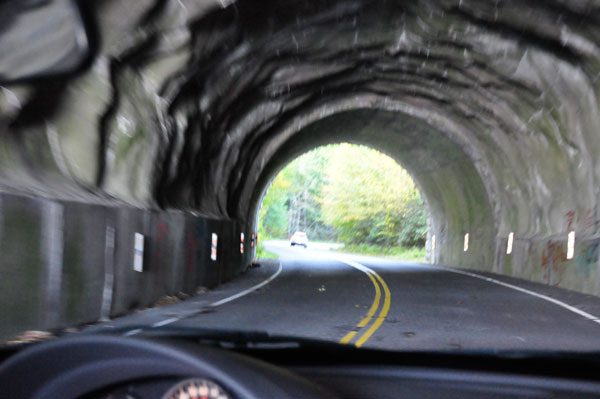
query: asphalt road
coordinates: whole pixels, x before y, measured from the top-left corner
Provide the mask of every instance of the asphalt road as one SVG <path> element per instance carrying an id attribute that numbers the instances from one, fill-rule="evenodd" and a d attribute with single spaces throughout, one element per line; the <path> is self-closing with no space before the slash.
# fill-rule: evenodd
<path id="1" fill-rule="evenodd" d="M 600 298 L 505 277 L 479 273 L 470 275 L 448 269 L 381 259 L 346 255 L 328 251 L 321 247 L 317 249 L 290 247 L 285 243 L 273 242 L 267 249 L 280 255 L 280 262 L 269 262 L 214 290 L 180 303 L 153 309 L 111 321 L 93 328 L 109 328 L 131 326 L 128 335 L 138 334 L 140 325 L 148 329 L 166 326 L 185 326 L 266 331 L 270 333 L 316 338 L 360 346 L 402 350 L 518 349 L 567 350 L 600 350 L 600 323 L 594 315 L 600 315 Z"/>

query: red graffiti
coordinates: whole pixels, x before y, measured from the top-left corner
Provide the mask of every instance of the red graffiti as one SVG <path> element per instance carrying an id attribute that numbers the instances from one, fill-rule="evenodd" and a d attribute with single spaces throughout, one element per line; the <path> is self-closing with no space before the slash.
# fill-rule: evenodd
<path id="1" fill-rule="evenodd" d="M 557 285 L 561 282 L 565 269 L 567 258 L 564 245 L 560 242 L 548 242 L 547 246 L 542 250 L 541 259 L 542 268 L 546 271 L 544 276 L 550 280 L 550 272 L 552 273 L 550 283 Z"/>
<path id="2" fill-rule="evenodd" d="M 594 214 L 591 209 L 589 209 L 585 212 L 585 216 L 580 221 L 578 217 L 578 222 L 580 223 L 583 230 L 592 229 L 595 225 L 595 223 Z"/>
<path id="3" fill-rule="evenodd" d="M 567 219 L 567 231 L 571 231 L 577 229 L 583 231 L 594 228 L 596 224 L 594 213 L 591 209 L 587 209 L 582 215 L 573 210 L 567 212 L 565 215 Z"/>
<path id="4" fill-rule="evenodd" d="M 573 223 L 575 220 L 575 211 L 569 211 L 566 213 L 567 221 L 567 230 L 570 231 L 573 229 Z"/>
<path id="5" fill-rule="evenodd" d="M 186 253 L 186 267 L 189 273 L 193 268 L 193 264 L 197 251 L 198 246 L 197 245 L 195 236 L 193 232 L 188 232 L 187 238 Z"/>

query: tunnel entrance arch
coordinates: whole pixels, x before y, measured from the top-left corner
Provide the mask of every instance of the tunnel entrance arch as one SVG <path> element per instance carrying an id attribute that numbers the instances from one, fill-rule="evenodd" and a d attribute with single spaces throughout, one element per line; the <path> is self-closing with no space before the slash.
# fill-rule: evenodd
<path id="1" fill-rule="evenodd" d="M 403 113 L 369 109 L 356 109 L 341 112 L 328 116 L 304 127 L 275 150 L 264 165 L 253 191 L 248 216 L 253 232 L 256 228 L 256 217 L 265 189 L 280 170 L 292 159 L 318 146 L 342 142 L 365 145 L 388 155 L 409 172 L 422 195 L 427 207 L 430 219 L 427 245 L 429 261 L 433 263 L 456 264 L 478 267 L 494 264 L 495 226 L 492 207 L 485 184 L 470 158 L 462 148 L 445 134 L 426 123 Z M 470 247 L 466 254 L 463 246 L 465 233 L 470 235 Z M 435 249 L 431 251 L 431 238 L 435 234 Z"/>

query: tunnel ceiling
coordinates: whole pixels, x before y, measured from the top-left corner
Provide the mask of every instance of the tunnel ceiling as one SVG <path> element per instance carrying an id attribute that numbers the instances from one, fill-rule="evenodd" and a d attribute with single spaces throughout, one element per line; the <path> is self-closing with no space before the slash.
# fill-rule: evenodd
<path id="1" fill-rule="evenodd" d="M 82 2 L 95 22 L 92 31 L 98 42 L 98 54 L 91 66 L 77 75 L 6 87 L 0 93 L 2 134 L 0 161 L 3 184 L 58 195 L 113 198 L 140 206 L 186 209 L 221 218 L 244 219 L 267 177 L 273 174 L 283 154 L 293 154 L 289 144 L 304 137 L 307 145 L 341 139 L 316 121 L 339 114 L 349 137 L 380 147 L 385 146 L 385 135 L 366 135 L 380 127 L 385 134 L 410 137 L 412 145 L 430 149 L 425 162 L 416 162 L 398 147 L 395 157 L 409 168 L 422 187 L 431 187 L 428 202 L 447 202 L 440 210 L 454 207 L 444 196 L 445 189 L 463 193 L 462 198 L 483 203 L 482 208 L 493 220 L 493 235 L 514 231 L 531 236 L 563 233 L 565 213 L 597 214 L 600 141 L 597 134 L 600 123 L 597 98 L 600 73 L 600 6 L 594 1 L 424 1 L 266 1 L 208 2 L 190 1 Z M 450 149 L 436 161 L 431 149 L 444 145 Z M 435 170 L 426 168 L 439 162 Z"/>

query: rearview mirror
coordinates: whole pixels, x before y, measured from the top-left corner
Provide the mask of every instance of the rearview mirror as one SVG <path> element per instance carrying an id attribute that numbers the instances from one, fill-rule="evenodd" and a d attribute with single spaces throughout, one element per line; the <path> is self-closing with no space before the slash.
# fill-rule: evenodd
<path id="1" fill-rule="evenodd" d="M 41 78 L 76 71 L 87 59 L 89 52 L 89 42 L 80 11 L 73 0 L 5 0 L 0 2 L 0 83 L 7 83 L 21 81 L 33 78 Z"/>

